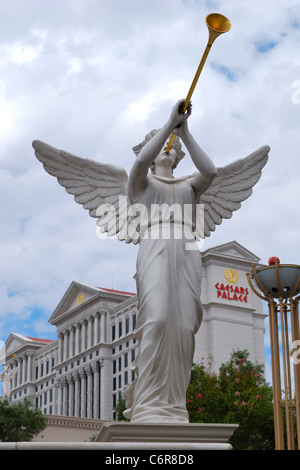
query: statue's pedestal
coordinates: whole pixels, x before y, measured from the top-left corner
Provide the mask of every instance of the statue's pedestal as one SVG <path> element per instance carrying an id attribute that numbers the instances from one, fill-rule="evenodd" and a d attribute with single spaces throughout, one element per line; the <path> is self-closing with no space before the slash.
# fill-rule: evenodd
<path id="1" fill-rule="evenodd" d="M 116 443 L 116 449 L 121 444 L 126 444 L 127 449 L 145 450 L 149 449 L 182 450 L 230 450 L 232 448 L 228 441 L 238 427 L 236 424 L 208 424 L 204 423 L 170 424 L 162 424 L 151 423 L 147 424 L 120 422 L 108 422 L 103 425 L 96 439 L 96 442 L 109 442 L 112 449 L 112 443 Z"/>

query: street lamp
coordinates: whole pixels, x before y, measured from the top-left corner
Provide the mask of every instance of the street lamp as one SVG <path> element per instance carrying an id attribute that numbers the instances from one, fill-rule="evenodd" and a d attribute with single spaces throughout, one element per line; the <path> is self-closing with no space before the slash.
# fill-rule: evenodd
<path id="1" fill-rule="evenodd" d="M 300 286 L 300 265 L 280 264 L 279 258 L 273 257 L 269 259 L 269 265 L 258 268 L 253 264 L 251 273 L 247 273 L 247 279 L 251 289 L 257 296 L 268 302 L 269 312 L 273 390 L 274 414 L 275 445 L 277 450 L 285 450 L 283 415 L 285 409 L 286 435 L 286 445 L 289 451 L 295 449 L 294 416 L 295 409 L 298 448 L 300 451 L 300 360 L 296 360 L 295 354 L 291 354 L 296 347 L 300 345 L 299 314 Z M 292 386 L 291 361 L 294 367 L 294 391 Z M 284 394 L 282 397 L 281 378 L 281 372 L 283 372 Z M 281 349 L 278 343 L 281 334 Z"/>

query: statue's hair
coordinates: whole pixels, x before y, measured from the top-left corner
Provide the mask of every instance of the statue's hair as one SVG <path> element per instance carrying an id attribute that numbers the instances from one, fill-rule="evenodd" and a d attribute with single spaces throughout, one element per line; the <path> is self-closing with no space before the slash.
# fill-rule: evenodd
<path id="1" fill-rule="evenodd" d="M 176 136 L 173 145 L 176 152 L 176 157 L 175 162 L 172 168 L 174 170 L 177 166 L 181 159 L 185 156 L 185 152 L 182 151 L 182 146 L 180 140 L 178 136 Z M 139 144 L 132 149 L 134 152 L 136 156 L 138 156 L 143 147 L 158 133 L 160 129 L 155 129 L 146 135 L 144 141 Z M 154 161 L 150 166 L 151 171 L 154 172 L 155 165 Z"/>

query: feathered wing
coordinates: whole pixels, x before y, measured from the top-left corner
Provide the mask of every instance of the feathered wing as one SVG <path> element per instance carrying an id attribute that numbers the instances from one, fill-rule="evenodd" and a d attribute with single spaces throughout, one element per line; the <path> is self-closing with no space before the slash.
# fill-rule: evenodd
<path id="1" fill-rule="evenodd" d="M 257 183 L 261 176 L 262 170 L 268 159 L 269 146 L 263 146 L 245 158 L 236 161 L 224 167 L 217 169 L 217 175 L 208 189 L 201 194 L 198 202 L 201 204 L 204 212 L 204 236 L 207 237 L 216 229 L 216 225 L 220 225 L 223 219 L 228 219 L 232 217 L 232 213 L 241 207 L 241 203 L 251 195 L 253 186 Z"/>
<path id="2" fill-rule="evenodd" d="M 51 175 L 57 178 L 59 184 L 63 186 L 68 193 L 74 195 L 75 201 L 89 211 L 90 216 L 98 219 L 97 223 L 102 232 L 107 232 L 108 236 L 112 236 L 119 232 L 119 239 L 126 239 L 126 234 L 123 229 L 126 225 L 127 219 L 127 186 L 128 176 L 126 172 L 123 168 L 109 164 L 105 164 L 75 156 L 65 151 L 57 149 L 36 139 L 32 144 L 37 158 L 43 165 L 45 170 Z"/>

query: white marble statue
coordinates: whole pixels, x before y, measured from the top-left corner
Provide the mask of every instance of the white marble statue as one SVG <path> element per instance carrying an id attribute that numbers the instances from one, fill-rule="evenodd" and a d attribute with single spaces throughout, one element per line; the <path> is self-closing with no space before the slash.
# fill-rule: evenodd
<path id="1" fill-rule="evenodd" d="M 137 289 L 139 310 L 136 333 L 138 352 L 134 366 L 137 378 L 125 391 L 127 409 L 124 414 L 131 422 L 156 423 L 180 423 L 189 422 L 186 407 L 186 391 L 190 378 L 190 370 L 194 352 L 194 337 L 200 326 L 202 318 L 201 297 L 201 259 L 196 240 L 200 231 L 195 226 L 197 207 L 204 207 L 204 237 L 208 236 L 224 218 L 229 218 L 252 193 L 252 188 L 261 176 L 261 170 L 267 162 L 269 147 L 265 146 L 245 158 L 218 169 L 195 141 L 188 129 L 188 119 L 191 113 L 191 105 L 185 114 L 180 113 L 181 100 L 174 106 L 167 122 L 159 131 L 152 131 L 141 144 L 133 148 L 137 157 L 128 176 L 124 168 L 80 158 L 38 141 L 33 142 L 36 156 L 43 164 L 46 171 L 57 178 L 59 183 L 97 220 L 100 227 L 111 235 L 119 232 L 119 239 L 139 244 L 136 272 Z M 173 170 L 184 155 L 179 138 L 181 138 L 197 170 L 191 175 L 177 178 L 173 178 Z M 177 137 L 170 152 L 166 152 L 166 145 L 171 133 L 176 133 Z M 174 211 L 162 210 L 162 208 L 175 207 Z"/>

